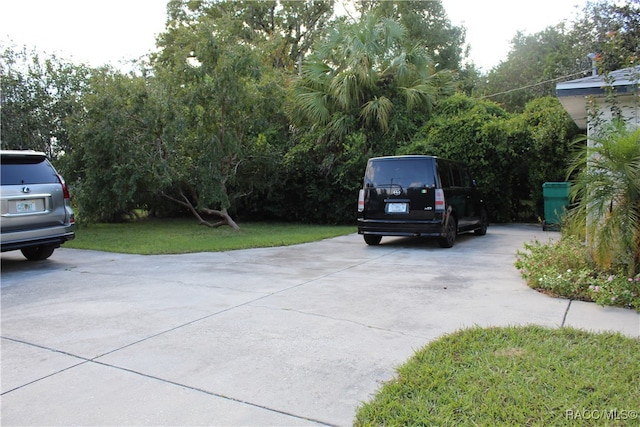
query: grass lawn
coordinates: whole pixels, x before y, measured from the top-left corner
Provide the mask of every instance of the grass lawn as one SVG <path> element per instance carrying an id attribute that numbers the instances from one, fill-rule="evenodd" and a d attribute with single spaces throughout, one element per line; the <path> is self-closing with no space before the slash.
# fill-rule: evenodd
<path id="1" fill-rule="evenodd" d="M 408 425 L 435 426 L 456 425 L 483 426 L 640 425 L 640 340 L 628 338 L 618 334 L 593 334 L 569 328 L 549 329 L 535 326 L 498 328 L 472 328 L 442 337 L 420 350 L 398 370 L 396 378 L 384 385 L 371 402 L 362 405 L 357 415 L 356 426 L 404 426 Z"/>
<path id="2" fill-rule="evenodd" d="M 240 231 L 235 231 L 228 227 L 211 228 L 200 225 L 192 218 L 180 219 L 147 219 L 129 223 L 84 225 L 76 227 L 76 238 L 63 246 L 69 248 L 98 250 L 112 252 L 139 254 L 170 254 L 223 251 L 259 247 L 269 247 L 291 245 L 354 233 L 358 230 L 353 226 L 330 226 L 275 223 L 239 223 Z"/>

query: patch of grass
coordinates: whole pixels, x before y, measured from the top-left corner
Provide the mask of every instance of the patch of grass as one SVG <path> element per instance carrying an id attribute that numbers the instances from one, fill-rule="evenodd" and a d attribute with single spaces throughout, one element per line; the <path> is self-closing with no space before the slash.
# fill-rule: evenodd
<path id="1" fill-rule="evenodd" d="M 72 241 L 65 243 L 64 247 L 136 254 L 171 254 L 224 251 L 238 249 L 292 245 L 344 235 L 356 232 L 356 228 L 352 226 L 332 226 L 273 223 L 241 223 L 241 230 L 235 231 L 228 227 L 210 228 L 200 225 L 193 219 L 184 218 L 182 219 L 147 219 L 128 223 L 108 224 L 92 224 L 80 226 L 76 229 L 76 238 Z"/>
<path id="2" fill-rule="evenodd" d="M 537 326 L 497 328 L 472 328 L 442 337 L 418 351 L 411 359 L 398 369 L 397 377 L 384 385 L 371 402 L 363 404 L 358 410 L 355 426 L 407 425 L 441 426 L 450 425 L 510 425 L 531 426 L 620 425 L 637 422 L 640 409 L 640 340 L 609 333 L 594 334 L 570 328 L 550 329 Z"/>

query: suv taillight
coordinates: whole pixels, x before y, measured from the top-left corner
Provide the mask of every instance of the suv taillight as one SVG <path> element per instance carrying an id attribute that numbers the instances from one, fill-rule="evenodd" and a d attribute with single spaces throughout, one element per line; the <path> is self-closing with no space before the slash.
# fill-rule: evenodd
<path id="1" fill-rule="evenodd" d="M 59 181 L 62 186 L 63 191 L 64 199 L 70 199 L 70 194 L 67 187 L 65 182 L 61 175 L 57 174 L 57 177 Z"/>
<path id="2" fill-rule="evenodd" d="M 359 191 L 358 204 L 358 212 L 363 212 L 364 210 L 365 203 L 364 200 L 364 189 L 360 189 Z"/>
<path id="3" fill-rule="evenodd" d="M 435 210 L 438 211 L 444 211 L 445 209 L 445 200 L 444 193 L 443 189 L 436 189 L 435 192 Z"/>
<path id="4" fill-rule="evenodd" d="M 68 212 L 69 216 L 69 223 L 74 225 L 75 221 L 75 216 L 70 206 L 70 194 L 68 190 L 68 188 L 64 180 L 60 174 L 56 174 L 59 181 L 62 187 L 63 191 L 63 195 L 65 202 L 66 208 Z"/>

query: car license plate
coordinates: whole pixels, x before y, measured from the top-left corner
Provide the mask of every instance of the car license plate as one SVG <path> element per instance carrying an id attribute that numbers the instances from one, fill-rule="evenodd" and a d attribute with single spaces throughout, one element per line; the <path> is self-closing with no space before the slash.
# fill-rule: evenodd
<path id="1" fill-rule="evenodd" d="M 36 200 L 22 200 L 16 202 L 16 212 L 19 213 L 27 213 L 36 212 L 37 210 L 37 205 Z"/>
<path id="2" fill-rule="evenodd" d="M 408 213 L 408 203 L 387 203 L 386 208 L 387 213 Z"/>

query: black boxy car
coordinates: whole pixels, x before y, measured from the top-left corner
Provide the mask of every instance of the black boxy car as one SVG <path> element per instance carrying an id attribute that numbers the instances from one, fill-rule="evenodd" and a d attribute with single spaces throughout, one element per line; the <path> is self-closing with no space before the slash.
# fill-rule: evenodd
<path id="1" fill-rule="evenodd" d="M 75 218 L 71 207 L 68 189 L 64 181 L 47 159 L 45 153 L 33 151 L 19 151 L 1 150 L 0 181 L 1 251 L 21 250 L 22 254 L 29 260 L 43 260 L 51 256 L 55 249 L 65 242 L 75 238 Z"/>
<path id="2" fill-rule="evenodd" d="M 380 243 L 382 236 L 400 236 L 437 237 L 441 247 L 449 248 L 454 245 L 458 233 L 472 231 L 479 235 L 486 234 L 488 224 L 486 211 L 479 189 L 463 164 L 434 156 L 414 155 L 370 158 L 365 173 L 363 187 L 359 192 L 357 221 L 358 233 L 363 235 L 365 242 L 370 245 L 376 245 Z"/>

